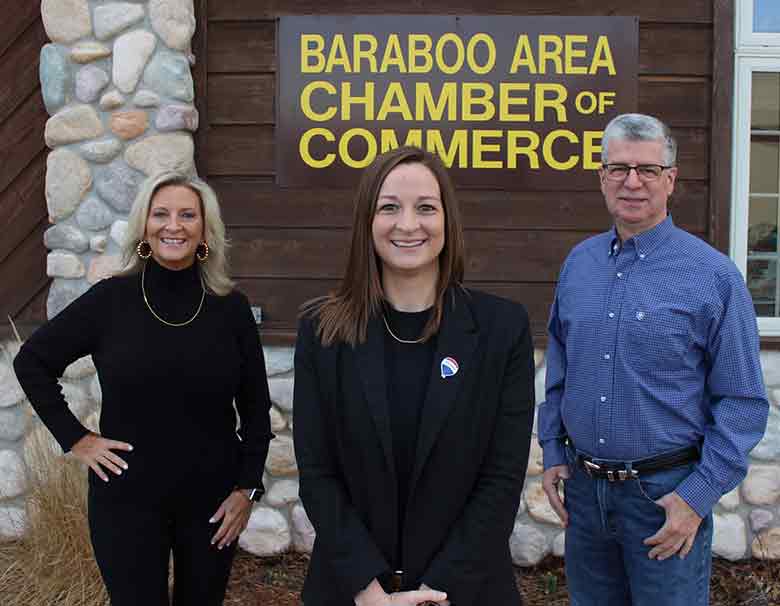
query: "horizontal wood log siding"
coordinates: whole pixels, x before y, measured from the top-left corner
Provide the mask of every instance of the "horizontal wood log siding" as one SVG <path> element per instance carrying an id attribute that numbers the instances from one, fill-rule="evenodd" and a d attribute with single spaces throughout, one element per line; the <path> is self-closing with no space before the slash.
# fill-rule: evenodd
<path id="1" fill-rule="evenodd" d="M 0 37 L 0 230 L 0 339 L 9 337 L 11 333 L 7 317 L 11 316 L 22 327 L 31 327 L 45 321 L 45 300 L 49 280 L 46 275 L 46 250 L 43 243 L 43 233 L 48 226 L 44 189 L 46 151 L 43 135 L 47 115 L 41 97 L 38 72 L 38 59 L 41 48 L 47 41 L 40 15 L 40 2 L 21 2 L 11 10 L 4 11 L 4 23 Z M 23 336 L 30 333 L 23 328 Z"/>
<path id="2" fill-rule="evenodd" d="M 199 171 L 218 189 L 233 246 L 233 270 L 241 288 L 263 309 L 265 341 L 289 342 L 294 335 L 297 306 L 306 299 L 326 292 L 337 284 L 345 261 L 351 213 L 351 192 L 327 190 L 283 190 L 274 185 L 275 18 L 280 14 L 339 13 L 474 13 L 473 4 L 462 0 L 400 0 L 392 4 L 373 5 L 358 1 L 266 0 L 199 0 L 199 26 L 194 46 L 198 62 L 196 74 L 202 125 L 197 137 Z M 730 124 L 730 107 L 713 103 L 713 69 L 717 69 L 719 95 L 730 100 L 734 84 L 727 65 L 728 55 L 716 37 L 724 35 L 719 28 L 733 28 L 733 17 L 725 2 L 706 0 L 673 3 L 653 0 L 630 6 L 620 0 L 490 0 L 479 7 L 482 14 L 572 15 L 639 15 L 639 111 L 658 115 L 671 125 L 680 143 L 680 181 L 674 197 L 675 219 L 680 225 L 723 248 L 726 217 L 730 183 L 728 176 L 710 180 L 711 167 L 723 167 L 730 152 L 711 145 L 718 136 L 711 128 Z M 561 262 L 572 245 L 610 225 L 595 179 L 593 190 L 585 193 L 477 191 L 461 191 L 469 254 L 467 274 L 468 284 L 524 302 L 530 310 L 535 334 L 541 337 Z"/>

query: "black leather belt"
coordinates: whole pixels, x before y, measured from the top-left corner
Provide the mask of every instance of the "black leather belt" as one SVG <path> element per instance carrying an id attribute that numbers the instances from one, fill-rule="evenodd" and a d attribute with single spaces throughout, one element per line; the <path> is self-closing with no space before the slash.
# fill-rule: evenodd
<path id="1" fill-rule="evenodd" d="M 612 482 L 638 478 L 639 476 L 676 467 L 700 460 L 699 447 L 692 446 L 653 456 L 626 462 L 594 458 L 578 452 L 576 457 L 577 465 L 591 477 L 595 479 L 606 479 Z"/>

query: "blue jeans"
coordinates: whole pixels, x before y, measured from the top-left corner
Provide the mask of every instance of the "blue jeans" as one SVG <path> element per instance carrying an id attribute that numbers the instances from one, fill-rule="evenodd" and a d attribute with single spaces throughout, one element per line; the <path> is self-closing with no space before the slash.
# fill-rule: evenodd
<path id="1" fill-rule="evenodd" d="M 570 518 L 565 539 L 565 566 L 571 606 L 707 606 L 709 602 L 709 585 L 711 566 L 712 514 L 702 520 L 692 549 L 685 559 L 673 556 L 663 561 L 647 558 L 651 546 L 644 545 L 643 540 L 657 532 L 665 522 L 665 510 L 653 502 L 673 490 L 694 469 L 692 464 L 649 474 L 638 479 L 612 483 L 607 480 L 593 479 L 570 462 L 571 478 L 564 483 L 565 504 Z"/>

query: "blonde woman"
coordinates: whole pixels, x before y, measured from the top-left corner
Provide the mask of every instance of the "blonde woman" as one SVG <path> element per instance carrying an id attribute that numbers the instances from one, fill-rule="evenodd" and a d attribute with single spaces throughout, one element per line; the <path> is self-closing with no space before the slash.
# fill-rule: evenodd
<path id="1" fill-rule="evenodd" d="M 98 283 L 30 337 L 15 360 L 16 375 L 40 417 L 63 448 L 89 467 L 89 521 L 94 552 L 113 605 L 168 605 L 168 561 L 174 553 L 174 605 L 222 605 L 237 537 L 247 524 L 253 501 L 262 496 L 262 473 L 270 439 L 269 398 L 264 361 L 256 326 L 246 297 L 234 289 L 227 271 L 225 231 L 214 192 L 204 181 L 169 172 L 146 180 L 140 190 L 129 218 L 124 272 Z M 69 410 L 57 380 L 68 364 L 85 355 L 92 355 L 99 376 L 103 397 L 99 435 L 88 431 Z M 236 410 L 241 420 L 237 433 Z"/>

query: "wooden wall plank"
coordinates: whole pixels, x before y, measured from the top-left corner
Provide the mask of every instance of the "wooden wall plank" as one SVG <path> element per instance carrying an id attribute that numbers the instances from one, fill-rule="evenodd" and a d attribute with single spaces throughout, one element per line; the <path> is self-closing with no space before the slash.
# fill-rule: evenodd
<path id="1" fill-rule="evenodd" d="M 269 182 L 222 178 L 211 180 L 218 194 L 225 222 L 231 227 L 308 228 L 350 228 L 352 223 L 352 190 L 328 190 L 322 191 L 279 188 Z M 514 229 L 552 229 L 596 232 L 607 228 L 611 223 L 600 191 L 581 192 L 514 192 L 494 190 L 460 190 L 458 196 L 466 228 Z M 706 182 L 701 181 L 679 180 L 673 199 L 675 223 L 689 231 L 703 232 L 707 230 L 707 203 L 709 194 Z"/>
<path id="2" fill-rule="evenodd" d="M 45 180 L 46 154 L 42 152 L 36 159 L 32 161 L 8 188 L 0 194 L 0 226 L 4 226 L 3 236 L 0 240 L 0 263 L 13 252 L 23 239 L 42 221 L 47 220 L 47 209 L 45 201 L 44 180 Z"/>
<path id="3" fill-rule="evenodd" d="M 685 25 L 672 26 L 667 24 L 652 24 L 640 23 L 639 36 L 639 72 L 644 75 L 691 75 L 706 76 L 712 72 L 712 30 L 708 27 Z"/>
<path id="4" fill-rule="evenodd" d="M 229 234 L 232 241 L 231 262 L 234 275 L 241 278 L 254 277 L 299 279 L 316 278 L 338 279 L 341 275 L 345 264 L 350 235 L 348 230 L 327 229 L 233 228 Z M 555 281 L 561 263 L 572 247 L 592 233 L 584 232 L 527 230 L 523 231 L 467 230 L 465 234 L 468 254 L 466 279 L 485 281 Z"/>
<path id="5" fill-rule="evenodd" d="M 7 315 L 16 316 L 32 299 L 46 281 L 46 253 L 43 243 L 43 233 L 48 226 L 47 221 L 42 221 L 16 248 L 13 255 L 8 256 L 0 265 L 0 284 L 11 285 L 11 288 L 3 287 L 3 295 L 0 299 L 0 317 L 5 322 Z"/>
<path id="6" fill-rule="evenodd" d="M 245 22 L 209 23 L 207 64 L 209 74 L 224 72 L 230 73 L 263 72 L 275 71 L 275 22 L 271 21 L 259 22 Z"/>
<path id="7" fill-rule="evenodd" d="M 48 41 L 41 21 L 37 21 L 34 25 L 26 30 L 13 44 L 3 56 L 0 62 L 0 123 L 4 122 L 15 109 L 19 105 L 39 88 L 38 68 L 40 48 Z"/>
<path id="8" fill-rule="evenodd" d="M 641 77 L 639 87 L 638 112 L 657 116 L 673 128 L 684 128 L 688 127 L 705 128 L 709 126 L 711 117 L 711 82 L 709 78 L 684 79 L 677 77 L 662 78 L 646 77 Z"/>
<path id="9" fill-rule="evenodd" d="M 23 34 L 36 20 L 40 20 L 40 2 L 20 1 L 13 2 L 6 0 L 0 4 L 0 9 L 3 15 L 3 26 L 0 30 L 0 57 L 4 54 L 17 38 Z M 13 3 L 13 7 L 9 6 Z"/>
<path id="10" fill-rule="evenodd" d="M 336 2 L 323 2 L 315 0 L 269 0 L 262 2 L 255 0 L 210 0 L 208 17 L 209 21 L 270 19 L 282 14 L 319 14 L 328 13 L 361 14 L 385 13 L 472 14 L 570 15 L 618 15 L 637 16 L 644 21 L 696 23 L 711 23 L 713 18 L 711 0 L 687 0 L 683 2 L 669 2 L 665 0 L 649 0 L 639 3 L 628 3 L 623 0 L 523 0 L 522 4 L 514 0 L 495 0 L 488 5 L 477 6 L 469 0 L 405 0 L 394 2 L 391 10 L 386 3 L 370 3 L 363 0 L 340 0 Z"/>
<path id="11" fill-rule="evenodd" d="M 32 94 L 5 122 L 0 122 L 0 192 L 6 189 L 26 166 L 46 149 L 44 141 L 44 131 L 47 114 L 40 94 Z"/>

